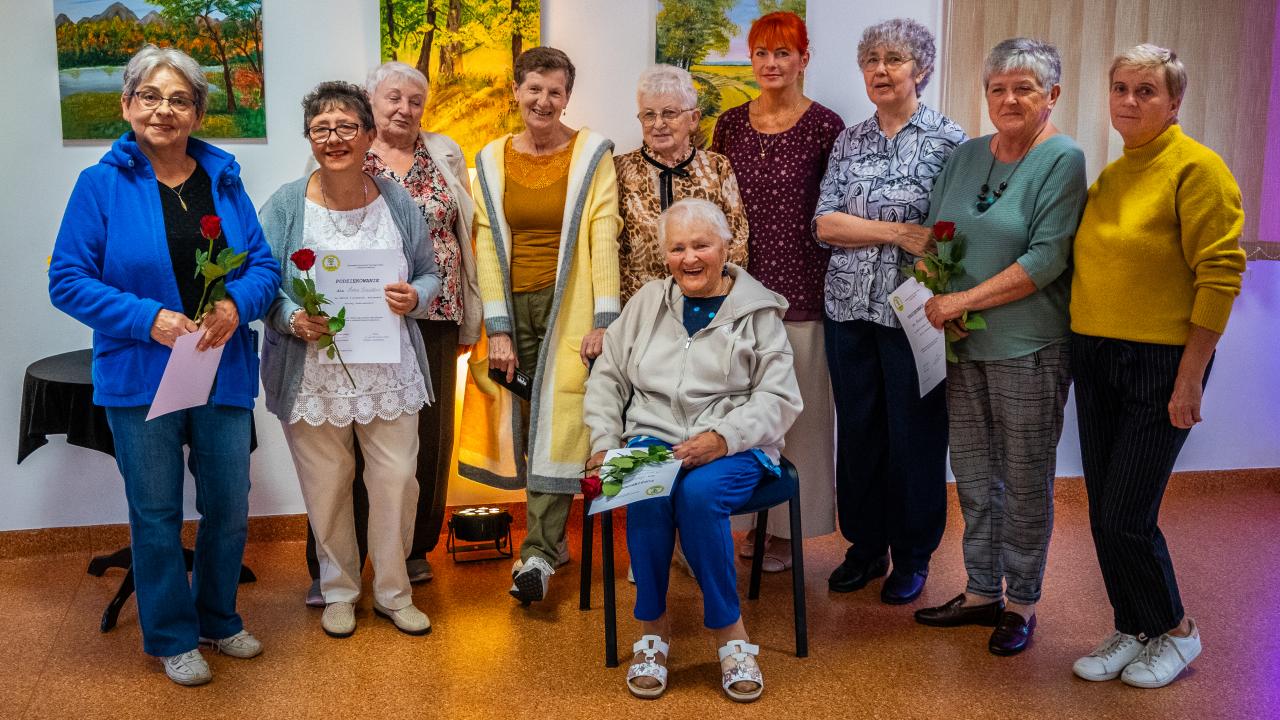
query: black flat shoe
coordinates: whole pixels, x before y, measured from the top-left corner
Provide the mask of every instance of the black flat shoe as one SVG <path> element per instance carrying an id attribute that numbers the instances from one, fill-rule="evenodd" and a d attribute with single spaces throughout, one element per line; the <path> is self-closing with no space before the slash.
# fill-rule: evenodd
<path id="1" fill-rule="evenodd" d="M 1028 621 L 1019 614 L 1012 611 L 1004 610 L 989 641 L 989 651 L 993 654 L 1000 656 L 1011 656 L 1022 652 L 1030 644 L 1036 625 L 1036 616 L 1032 616 Z"/>
<path id="2" fill-rule="evenodd" d="M 1004 601 L 1000 600 L 976 605 L 964 605 L 965 595 L 962 593 L 944 605 L 917 610 L 914 615 L 916 622 L 924 625 L 936 627 L 956 627 L 970 625 L 993 627 L 997 626 L 1004 608 Z"/>
<path id="3" fill-rule="evenodd" d="M 881 590 L 881 601 L 886 604 L 896 605 L 907 604 L 917 599 L 923 590 L 927 576 L 927 571 L 908 573 L 904 572 L 900 573 L 895 569 L 886 580 Z"/>
<path id="4" fill-rule="evenodd" d="M 866 563 L 855 561 L 847 558 L 830 575 L 828 581 L 829 589 L 834 592 L 846 593 L 855 591 L 863 588 L 872 580 L 884 576 L 888 571 L 889 562 L 888 557 L 884 556 Z"/>

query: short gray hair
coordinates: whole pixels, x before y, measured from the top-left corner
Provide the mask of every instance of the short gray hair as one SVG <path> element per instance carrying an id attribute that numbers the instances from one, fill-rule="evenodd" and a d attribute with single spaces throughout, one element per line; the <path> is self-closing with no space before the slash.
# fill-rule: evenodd
<path id="1" fill-rule="evenodd" d="M 371 99 L 381 84 L 389 80 L 403 80 L 421 86 L 425 96 L 429 90 L 429 83 L 427 77 L 416 68 L 405 63 L 397 61 L 389 61 L 383 63 L 370 71 L 367 76 L 365 84 L 365 91 Z"/>
<path id="2" fill-rule="evenodd" d="M 982 79 L 984 90 L 989 84 L 990 78 L 995 75 L 1015 71 L 1030 71 L 1046 93 L 1061 81 L 1061 60 L 1057 47 L 1047 42 L 1029 38 L 1018 37 L 1005 40 L 995 46 L 986 58 Z"/>
<path id="3" fill-rule="evenodd" d="M 678 227 L 687 229 L 692 226 L 701 224 L 713 230 L 718 237 L 727 245 L 732 237 L 726 216 L 719 206 L 712 202 L 701 198 L 684 198 L 674 203 L 663 212 L 658 221 L 658 232 L 659 246 L 665 249 L 668 236 L 668 225 L 673 223 Z"/>
<path id="4" fill-rule="evenodd" d="M 911 56 L 915 64 L 915 69 L 924 75 L 916 87 L 917 97 L 921 94 L 933 74 L 936 54 L 935 39 L 929 29 L 920 23 L 908 18 L 894 18 L 866 28 L 858 45 L 857 52 L 858 60 L 860 64 L 871 51 L 878 47 L 901 51 Z"/>
<path id="5" fill-rule="evenodd" d="M 696 108 L 698 104 L 698 97 L 691 75 L 687 70 L 666 64 L 656 64 L 645 69 L 640 76 L 637 88 L 637 103 L 646 97 L 654 97 L 670 95 L 679 98 L 682 108 Z"/>
<path id="6" fill-rule="evenodd" d="M 1108 77 L 1113 80 L 1116 70 L 1122 67 L 1163 71 L 1168 93 L 1181 102 L 1188 83 L 1188 76 L 1184 65 L 1174 51 L 1151 44 L 1143 43 L 1120 53 L 1114 60 Z"/>
<path id="7" fill-rule="evenodd" d="M 313 119 L 318 115 L 334 109 L 341 109 L 355 114 L 362 127 L 362 131 L 367 132 L 376 128 L 371 104 L 365 92 L 360 86 L 342 81 L 328 81 L 321 83 L 303 98 L 302 105 L 304 113 L 303 124 L 303 132 L 305 137 Z"/>
<path id="8" fill-rule="evenodd" d="M 149 78 L 159 67 L 168 67 L 183 77 L 192 88 L 192 98 L 198 115 L 203 115 L 207 107 L 209 84 L 204 72 L 195 60 L 182 51 L 171 47 L 160 48 L 153 44 L 146 44 L 128 61 L 123 74 L 122 96 L 128 103 L 140 84 Z"/>

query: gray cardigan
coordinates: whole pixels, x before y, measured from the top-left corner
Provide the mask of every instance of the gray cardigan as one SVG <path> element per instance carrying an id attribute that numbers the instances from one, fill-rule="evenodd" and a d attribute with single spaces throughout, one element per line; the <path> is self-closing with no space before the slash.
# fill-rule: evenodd
<path id="1" fill-rule="evenodd" d="M 265 340 L 262 357 L 261 373 L 268 410 L 286 422 L 295 404 L 303 373 L 308 343 L 293 335 L 289 327 L 289 317 L 302 306 L 293 294 L 292 279 L 302 275 L 288 257 L 303 246 L 303 224 L 306 188 L 309 174 L 279 188 L 259 211 L 259 219 L 272 253 L 282 270 L 282 283 L 264 318 Z M 428 398 L 434 400 L 429 371 L 421 335 L 416 323 L 408 319 L 425 317 L 431 301 L 439 292 L 440 283 L 432 244 L 421 211 L 401 185 L 388 179 L 374 178 L 379 190 L 388 205 L 392 218 L 402 237 L 405 257 L 412 270 L 410 283 L 418 293 L 418 303 L 405 317 L 405 324 L 426 386 Z"/>

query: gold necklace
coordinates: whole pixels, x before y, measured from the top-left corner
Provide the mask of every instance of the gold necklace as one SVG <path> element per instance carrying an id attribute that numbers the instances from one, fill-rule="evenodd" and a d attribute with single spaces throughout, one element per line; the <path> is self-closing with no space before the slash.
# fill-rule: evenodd
<path id="1" fill-rule="evenodd" d="M 786 130 L 776 133 L 765 133 L 751 125 L 752 128 L 756 133 L 760 149 L 760 160 L 766 159 L 767 151 L 772 148 L 778 137 L 786 132 Z M 784 112 L 780 114 L 775 114 L 775 118 L 789 118 L 795 111 L 797 105 L 792 105 L 784 108 Z M 765 116 L 762 110 L 758 113 L 763 124 Z M 760 107 L 754 99 L 752 102 L 758 108 Z M 769 137 L 769 141 L 766 145 L 765 136 Z M 750 121 L 750 112 L 748 112 L 748 118 Z"/>
<path id="2" fill-rule="evenodd" d="M 188 207 L 182 196 L 182 192 L 185 187 L 186 182 L 190 181 L 190 174 L 177 189 L 174 188 L 167 185 L 163 185 L 176 195 L 184 212 L 188 212 Z"/>

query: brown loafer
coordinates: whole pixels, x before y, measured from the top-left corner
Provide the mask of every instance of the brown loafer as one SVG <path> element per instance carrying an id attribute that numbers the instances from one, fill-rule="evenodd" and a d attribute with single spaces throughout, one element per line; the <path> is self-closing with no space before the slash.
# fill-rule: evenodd
<path id="1" fill-rule="evenodd" d="M 999 600 L 978 605 L 965 605 L 965 595 L 962 593 L 941 606 L 920 609 L 913 614 L 917 623 L 935 627 L 956 627 L 968 625 L 977 625 L 991 627 L 997 626 L 1004 608 L 1004 600 Z"/>
<path id="2" fill-rule="evenodd" d="M 1028 621 L 1016 612 L 1005 610 L 1002 615 L 989 641 L 989 651 L 993 654 L 1000 656 L 1011 656 L 1022 652 L 1030 644 L 1036 625 L 1036 618 L 1034 614 Z"/>

